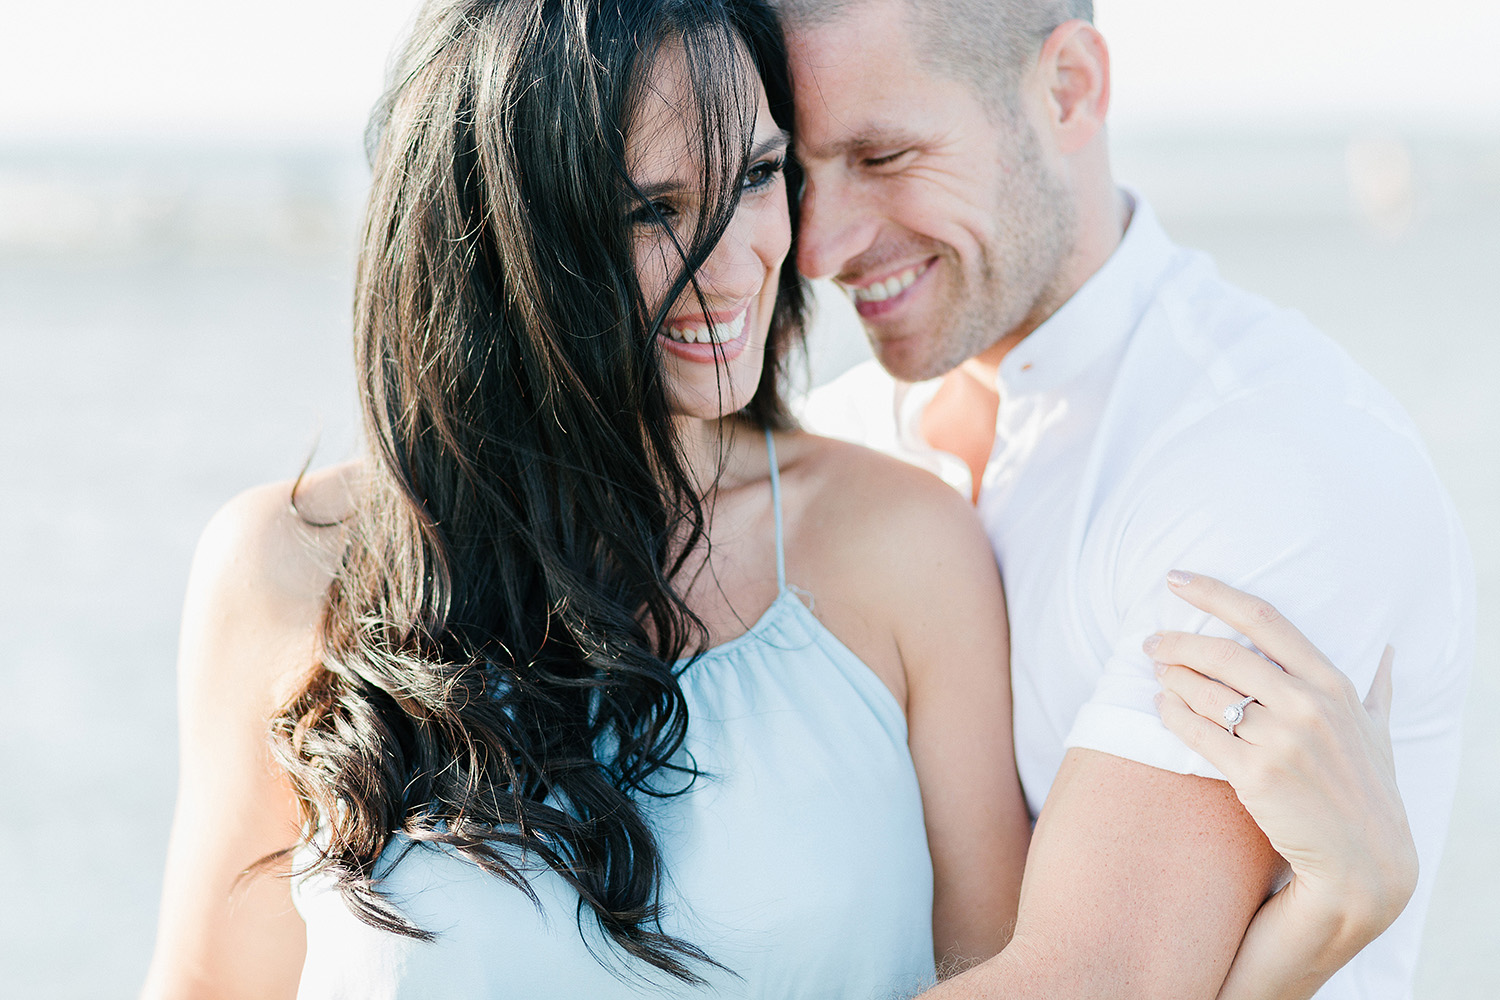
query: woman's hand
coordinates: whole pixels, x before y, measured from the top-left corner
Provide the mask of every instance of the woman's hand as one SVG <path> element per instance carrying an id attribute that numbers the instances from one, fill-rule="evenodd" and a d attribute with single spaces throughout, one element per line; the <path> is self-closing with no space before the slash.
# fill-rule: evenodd
<path id="1" fill-rule="evenodd" d="M 1255 643 L 1264 657 L 1228 639 L 1168 631 L 1147 639 L 1146 650 L 1156 660 L 1163 691 L 1159 704 L 1164 724 L 1224 774 L 1248 812 L 1292 869 L 1291 881 L 1265 904 L 1252 923 L 1221 996 L 1307 996 L 1399 915 L 1416 887 L 1417 856 L 1395 777 L 1389 726 L 1392 652 L 1388 646 L 1369 693 L 1362 703 L 1350 680 L 1269 604 L 1212 578 L 1173 571 L 1168 582 L 1177 595 L 1217 617 Z M 1231 727 L 1235 706 L 1242 706 L 1242 718 Z"/>

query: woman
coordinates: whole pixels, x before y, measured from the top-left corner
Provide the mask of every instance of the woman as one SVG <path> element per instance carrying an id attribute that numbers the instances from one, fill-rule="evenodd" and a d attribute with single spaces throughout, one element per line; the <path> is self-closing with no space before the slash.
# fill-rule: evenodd
<path id="1" fill-rule="evenodd" d="M 801 286 L 784 264 L 795 227 L 795 168 L 787 158 L 791 102 L 776 21 L 759 1 L 433 0 L 422 10 L 382 110 L 355 315 L 368 453 L 359 463 L 244 494 L 213 520 L 196 556 L 182 638 L 182 777 L 149 995 L 380 996 L 403 994 L 862 996 L 912 992 L 932 982 L 935 961 L 981 959 L 1001 949 L 1014 917 L 1029 828 L 1011 757 L 1003 599 L 989 548 L 963 499 L 920 471 L 793 430 L 780 397 L 782 363 L 801 326 Z M 1332 961 L 1351 943 L 1309 898 L 1282 893 L 1247 960 L 1255 989 L 1293 981 L 1271 956 L 1292 933 Z M 1272 837 L 1317 859 L 1358 857 L 1339 831 L 1311 830 L 1244 778 L 1247 809 L 1274 818 Z M 1181 683 L 1180 726 L 1214 699 Z M 1358 778 L 1379 786 L 1380 768 L 1355 757 Z M 1256 677 L 1267 706 L 1286 679 Z M 1313 887 L 1334 892 L 1365 876 L 1358 872 Z M 1337 717 L 1346 732 L 1369 722 L 1352 709 Z M 1206 655 L 1174 639 L 1186 666 Z"/>

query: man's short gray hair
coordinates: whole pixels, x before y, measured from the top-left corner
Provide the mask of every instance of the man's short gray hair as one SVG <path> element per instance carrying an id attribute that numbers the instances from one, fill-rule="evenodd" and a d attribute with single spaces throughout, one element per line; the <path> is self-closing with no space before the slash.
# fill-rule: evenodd
<path id="1" fill-rule="evenodd" d="M 1013 111 L 1018 83 L 1035 58 L 1043 42 L 1055 27 L 1071 19 L 1093 20 L 1093 0 L 903 0 L 913 29 L 920 35 L 923 62 L 936 73 L 969 83 L 989 108 Z M 814 27 L 850 13 L 856 15 L 870 0 L 774 0 L 787 28 Z"/>

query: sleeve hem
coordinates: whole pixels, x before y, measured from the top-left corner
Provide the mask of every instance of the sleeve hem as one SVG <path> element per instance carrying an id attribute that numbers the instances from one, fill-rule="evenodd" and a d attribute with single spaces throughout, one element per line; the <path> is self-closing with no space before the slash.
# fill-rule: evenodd
<path id="1" fill-rule="evenodd" d="M 1081 708 L 1064 743 L 1065 749 L 1074 747 L 1099 751 L 1171 772 L 1224 780 L 1224 776 L 1205 759 L 1192 751 L 1155 716 L 1135 710 L 1110 705 L 1088 704 Z"/>

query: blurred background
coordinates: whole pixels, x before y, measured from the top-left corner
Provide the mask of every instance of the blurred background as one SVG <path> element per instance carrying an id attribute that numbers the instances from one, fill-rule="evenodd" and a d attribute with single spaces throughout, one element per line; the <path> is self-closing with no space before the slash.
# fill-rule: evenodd
<path id="1" fill-rule="evenodd" d="M 134 995 L 148 962 L 175 780 L 174 659 L 176 621 L 194 540 L 211 512 L 245 486 L 293 475 L 313 448 L 320 464 L 350 456 L 357 444 L 349 345 L 353 253 L 367 174 L 360 137 L 392 46 L 415 7 L 409 0 L 262 0 L 255 4 L 79 0 L 64 4 L 7 4 L 0 43 L 0 702 L 8 711 L 0 747 L 0 996 L 92 998 Z M 1415 417 L 1468 528 L 1479 573 L 1480 631 L 1459 796 L 1426 936 L 1415 995 L 1421 1000 L 1490 1000 L 1500 990 L 1500 741 L 1486 708 L 1500 699 L 1500 321 L 1500 5 L 1488 0 L 1450 0 L 1436 16 L 1395 0 L 1273 0 L 1231 5 L 1188 0 L 1099 0 L 1096 13 L 1115 60 L 1112 135 L 1120 177 L 1144 192 L 1178 241 L 1211 251 L 1230 279 L 1305 312 L 1395 392 Z M 811 365 L 820 380 L 863 357 L 862 342 L 842 303 L 826 296 Z"/>

